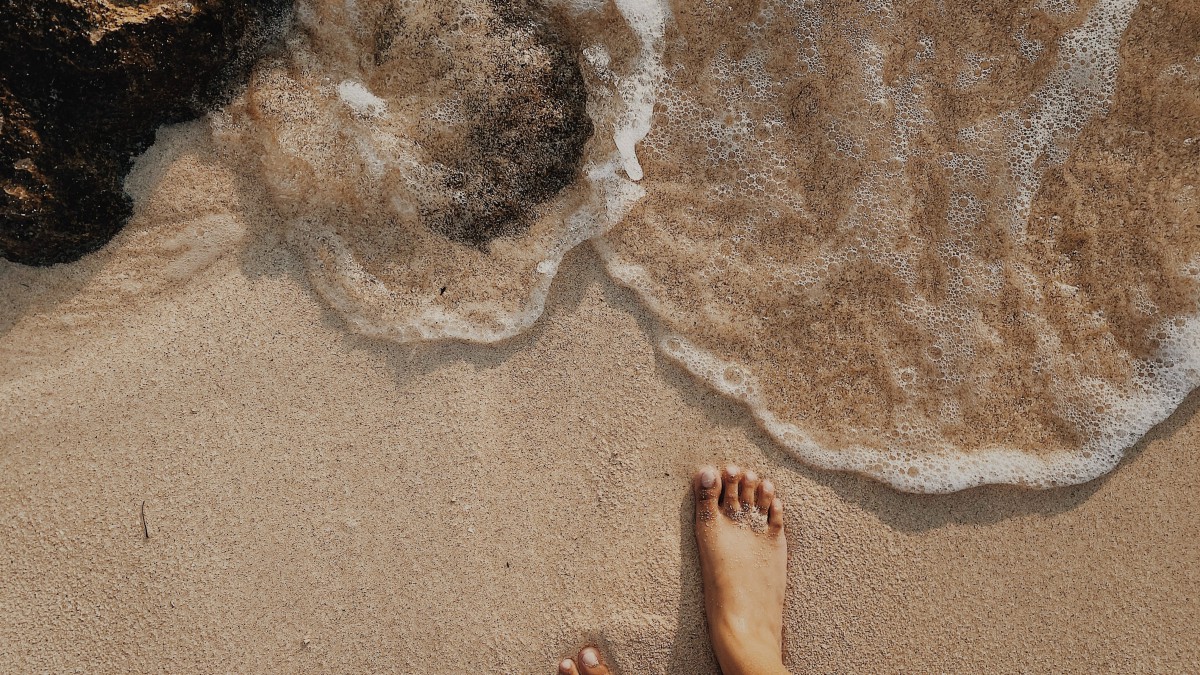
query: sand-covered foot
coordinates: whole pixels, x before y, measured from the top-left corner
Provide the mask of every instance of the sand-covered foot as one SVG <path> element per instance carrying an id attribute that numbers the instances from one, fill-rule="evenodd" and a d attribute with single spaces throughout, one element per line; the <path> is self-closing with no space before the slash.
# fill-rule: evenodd
<path id="1" fill-rule="evenodd" d="M 713 467 L 703 467 L 696 474 L 693 485 L 696 498 L 696 535 L 703 579 L 708 626 L 714 650 L 724 675 L 761 675 L 787 672 L 782 663 L 782 612 L 785 595 L 787 550 L 782 517 L 783 507 L 771 482 L 732 464 L 719 471 Z"/>
<path id="2" fill-rule="evenodd" d="M 560 675 L 609 675 L 610 671 L 603 661 L 597 649 L 593 647 L 586 647 L 581 649 L 575 660 L 567 657 L 560 662 L 558 671 Z"/>

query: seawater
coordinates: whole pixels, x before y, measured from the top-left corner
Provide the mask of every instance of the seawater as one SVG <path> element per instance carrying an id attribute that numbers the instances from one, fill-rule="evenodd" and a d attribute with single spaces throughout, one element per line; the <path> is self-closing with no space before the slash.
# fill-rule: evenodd
<path id="1" fill-rule="evenodd" d="M 866 474 L 906 491 L 943 492 L 994 482 L 1046 487 L 1084 482 L 1113 469 L 1129 446 L 1172 411 L 1200 379 L 1200 7 L 1186 0 L 1142 5 L 1133 0 L 991 2 L 987 11 L 960 3 L 827 0 L 679 1 L 300 0 L 282 48 L 259 65 L 245 94 L 210 118 L 217 154 L 261 186 L 322 298 L 362 334 L 404 342 L 450 339 L 488 343 L 515 336 L 536 321 L 563 255 L 589 241 L 614 280 L 634 290 L 665 328 L 661 352 L 714 388 L 742 402 L 780 444 L 809 465 Z M 530 190 L 527 174 L 558 158 L 574 167 L 574 180 L 549 195 Z M 515 214 L 483 239 L 462 239 L 479 199 Z M 522 149 L 489 141 L 507 119 L 536 120 Z M 572 122 L 569 94 L 579 78 L 589 129 Z"/>

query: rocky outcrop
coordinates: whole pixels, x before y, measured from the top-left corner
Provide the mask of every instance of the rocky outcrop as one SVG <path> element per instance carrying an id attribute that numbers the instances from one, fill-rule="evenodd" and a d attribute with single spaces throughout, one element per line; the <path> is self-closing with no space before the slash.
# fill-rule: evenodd
<path id="1" fill-rule="evenodd" d="M 71 261 L 102 246 L 119 230 L 131 212 L 131 203 L 121 184 L 135 156 L 152 143 L 157 126 L 193 118 L 220 102 L 261 50 L 290 1 L 281 0 L 0 0 L 0 133 L 0 256 L 36 266 Z"/>

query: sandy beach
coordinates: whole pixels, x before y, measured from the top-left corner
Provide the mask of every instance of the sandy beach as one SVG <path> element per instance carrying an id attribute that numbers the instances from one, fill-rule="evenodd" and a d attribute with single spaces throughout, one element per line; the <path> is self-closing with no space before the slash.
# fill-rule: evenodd
<path id="1" fill-rule="evenodd" d="M 251 227 L 248 246 L 188 263 L 195 274 L 170 276 L 171 264 L 146 273 L 128 298 L 112 291 L 130 262 L 180 249 L 172 240 L 191 221 L 158 215 L 154 234 L 136 221 L 110 247 L 76 265 L 39 270 L 4 263 L 0 270 L 0 305 L 14 313 L 0 321 L 0 608 L 0 672 L 552 672 L 557 659 L 595 641 L 622 673 L 716 673 L 704 627 L 687 476 L 702 461 L 736 461 L 774 479 L 787 505 L 790 550 L 785 659 L 793 672 L 1187 672 L 1200 662 L 1200 499 L 1200 424 L 1196 394 L 1134 449 L 1113 473 L 1085 485 L 1048 491 L 987 487 L 939 497 L 903 494 L 861 477 L 810 470 L 795 462 L 760 431 L 743 408 L 713 393 L 654 352 L 659 329 L 630 294 L 610 281 L 587 245 L 568 256 L 534 329 L 496 347 L 449 344 L 408 347 L 354 337 L 315 296 L 293 255 Z M 217 227 L 202 236 L 225 241 L 232 230 Z"/>
<path id="2" fill-rule="evenodd" d="M 791 673 L 1191 673 L 1200 665 L 1200 388 L 1123 456 L 1121 452 L 1200 382 L 1200 177 L 1199 14 L 1191 2 L 858 3 L 504 2 L 399 3 L 298 0 L 268 53 L 202 119 L 164 128 L 157 107 L 123 146 L 87 118 L 78 124 L 112 155 L 91 169 L 113 213 L 91 207 L 95 193 L 57 174 L 92 151 L 66 136 L 43 148 L 37 119 L 0 139 L 31 157 L 11 158 L 0 264 L 0 673 L 555 673 L 560 659 L 594 643 L 619 675 L 718 673 L 707 630 L 689 481 L 698 465 L 732 462 L 772 479 L 784 504 L 789 548 L 783 655 Z M 729 542 L 757 564 L 772 593 L 709 593 L 725 606 L 777 603 L 781 549 Z M 88 110 L 59 97 L 55 79 L 25 70 L 28 104 Z M 105 16 L 135 17 L 131 3 L 104 3 Z M 81 194 L 60 204 L 51 177 Z M 113 56 L 126 74 L 142 49 Z M 165 12 L 192 13 L 192 3 L 154 3 Z M 158 136 L 121 181 L 131 154 Z M 996 484 L 1074 485 L 1044 491 Z M 189 71 L 165 55 L 177 80 Z"/>

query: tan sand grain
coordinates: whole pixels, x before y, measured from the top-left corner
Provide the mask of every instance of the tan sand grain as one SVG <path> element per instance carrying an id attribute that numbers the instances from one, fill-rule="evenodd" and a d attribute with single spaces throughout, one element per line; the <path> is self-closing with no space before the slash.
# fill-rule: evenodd
<path id="1" fill-rule="evenodd" d="M 983 488 L 941 498 L 904 495 L 859 477 L 809 471 L 774 446 L 743 412 L 655 354 L 656 327 L 628 293 L 607 280 L 595 255 L 585 248 L 568 257 L 544 315 L 531 331 L 498 347 L 447 345 L 403 347 L 352 337 L 316 299 L 295 259 L 267 241 L 217 260 L 184 283 L 71 326 L 54 317 L 121 265 L 124 248 L 141 236 L 135 224 L 114 246 L 74 267 L 40 271 L 0 266 L 0 307 L 13 311 L 0 330 L 0 672 L 246 672 L 551 673 L 556 659 L 595 639 L 625 673 L 715 673 L 704 630 L 687 488 L 688 473 L 703 460 L 733 460 L 773 477 L 788 504 L 791 545 L 786 658 L 794 672 L 1185 672 L 1200 662 L 1200 499 L 1200 425 L 1195 394 L 1111 475 L 1086 485 L 1046 492 Z M 139 511 L 144 500 L 150 539 L 144 538 Z"/>

